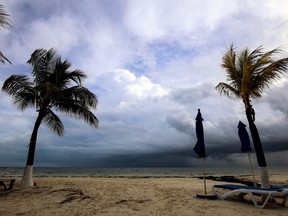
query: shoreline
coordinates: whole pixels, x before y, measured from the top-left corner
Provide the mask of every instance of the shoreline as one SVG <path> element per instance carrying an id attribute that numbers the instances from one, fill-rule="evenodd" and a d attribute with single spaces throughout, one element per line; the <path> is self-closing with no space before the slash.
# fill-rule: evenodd
<path id="1" fill-rule="evenodd" d="M 82 167 L 33 167 L 33 176 L 46 177 L 52 176 L 57 177 L 65 176 L 72 177 L 115 177 L 119 176 L 124 177 L 137 176 L 144 177 L 194 177 L 203 176 L 203 171 L 202 167 L 157 167 L 147 168 L 143 167 L 137 168 L 120 168 Z M 241 176 L 252 175 L 249 167 L 242 166 L 240 167 L 206 167 L 206 176 Z M 24 167 L 0 167 L 0 176 L 8 176 L 21 177 L 24 171 Z M 270 166 L 269 169 L 269 174 L 288 174 L 287 167 L 285 166 Z M 255 168 L 255 175 L 260 174 L 259 170 Z"/>
<path id="2" fill-rule="evenodd" d="M 35 186 L 30 188 L 21 189 L 19 185 L 21 178 L 17 178 L 13 190 L 4 193 L 0 190 L 0 203 L 4 208 L 0 208 L 0 215 L 48 216 L 53 215 L 62 216 L 66 215 L 77 216 L 99 215 L 110 216 L 118 216 L 135 215 L 144 216 L 148 215 L 163 216 L 178 215 L 183 216 L 198 215 L 229 216 L 233 214 L 233 216 L 263 216 L 274 215 L 283 216 L 287 214 L 287 207 L 281 207 L 277 205 L 269 205 L 264 209 L 259 209 L 255 208 L 251 200 L 240 201 L 238 200 L 208 200 L 195 198 L 195 194 L 204 194 L 204 189 L 203 180 L 194 177 L 190 178 L 183 178 L 179 177 L 175 178 L 168 177 L 152 178 L 108 177 L 34 177 Z M 271 183 L 276 184 L 284 184 L 288 185 L 288 175 L 271 175 Z M 207 179 L 207 190 L 208 194 L 212 193 L 212 186 L 216 184 L 221 184 L 221 181 Z M 250 176 L 244 176 L 248 180 L 253 178 Z"/>
<path id="3" fill-rule="evenodd" d="M 73 176 L 67 175 L 36 175 L 38 176 L 33 176 L 33 178 L 85 178 L 112 178 L 119 179 L 123 178 L 132 179 L 152 179 L 165 178 L 169 179 L 170 178 L 197 179 L 201 179 L 205 178 L 200 175 L 191 176 L 167 175 L 168 176 L 160 175 L 71 175 Z M 245 175 L 206 175 L 205 177 L 208 180 L 218 181 L 225 182 L 232 182 L 246 184 L 248 185 L 253 183 L 252 178 L 252 176 L 248 174 L 243 174 Z M 288 174 L 284 173 L 286 174 L 271 174 L 268 176 L 274 180 L 275 180 L 275 178 L 283 176 L 287 176 L 287 181 L 284 182 L 288 184 Z M 0 178 L 6 178 L 4 179 L 10 178 L 21 179 L 23 175 L 2 175 Z M 255 176 L 256 180 L 258 179 L 259 181 L 259 176 Z"/>
<path id="4" fill-rule="evenodd" d="M 111 175 L 83 176 L 52 176 L 44 175 L 42 176 L 34 176 L 33 179 L 41 179 L 45 178 L 50 179 L 86 179 L 122 179 L 195 179 L 202 180 L 205 178 L 202 176 L 166 176 L 148 175 L 144 176 L 122 175 L 117 175 L 115 176 Z M 207 175 L 209 176 L 205 176 L 206 180 L 209 180 L 217 182 L 232 183 L 236 183 L 245 185 L 250 186 L 254 186 L 255 184 L 251 175 L 235 175 L 237 176 L 231 175 Z M 270 174 L 270 186 L 275 185 L 277 185 L 288 186 L 288 174 Z M 12 176 L 8 175 L 6 176 L 1 176 L 0 178 L 3 179 L 17 179 L 16 183 L 17 182 L 21 182 L 22 176 Z M 258 187 L 260 187 L 260 179 L 259 177 L 255 177 Z"/>

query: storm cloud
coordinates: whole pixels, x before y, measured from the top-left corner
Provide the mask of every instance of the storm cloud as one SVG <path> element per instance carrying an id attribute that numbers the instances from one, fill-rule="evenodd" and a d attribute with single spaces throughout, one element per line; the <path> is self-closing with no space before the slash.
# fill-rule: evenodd
<path id="1" fill-rule="evenodd" d="M 252 1 L 246 0 L 220 0 L 214 1 L 204 0 L 149 0 L 145 1 L 117 0 L 76 1 L 9 0 L 1 2 L 11 17 L 13 29 L 0 31 L 1 50 L 13 64 L 9 65 L 1 65 L 0 84 L 13 74 L 22 74 L 31 75 L 31 69 L 26 63 L 33 51 L 39 48 L 55 48 L 61 55 L 63 59 L 67 59 L 72 63 L 72 67 L 82 69 L 88 76 L 83 85 L 96 94 L 99 100 L 98 109 L 93 111 L 100 121 L 99 129 L 91 128 L 83 122 L 59 114 L 65 126 L 65 133 L 63 137 L 58 137 L 42 124 L 39 133 L 34 166 L 142 167 L 198 166 L 200 161 L 192 150 L 196 143 L 195 118 L 199 107 L 202 111 L 206 147 L 208 156 L 207 164 L 212 166 L 239 165 L 247 163 L 240 151 L 240 143 L 237 132 L 237 125 L 240 120 L 247 125 L 243 102 L 239 100 L 232 100 L 218 94 L 214 87 L 220 82 L 225 80 L 225 73 L 221 67 L 221 57 L 232 42 L 239 49 L 248 47 L 254 49 L 261 45 L 268 50 L 280 46 L 287 52 L 288 48 L 287 30 L 288 26 L 287 1 L 261 0 Z M 288 86 L 287 76 L 283 76 L 264 93 L 262 98 L 252 102 L 256 115 L 256 122 L 269 165 L 288 165 L 288 120 L 287 96 Z M 26 161 L 27 148 L 37 112 L 31 108 L 22 112 L 15 107 L 7 95 L 1 92 L 0 113 L 0 166 L 24 166 Z"/>

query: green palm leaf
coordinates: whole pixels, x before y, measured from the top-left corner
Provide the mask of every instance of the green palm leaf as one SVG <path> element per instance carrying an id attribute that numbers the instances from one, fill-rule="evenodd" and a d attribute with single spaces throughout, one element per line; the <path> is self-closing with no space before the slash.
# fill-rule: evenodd
<path id="1" fill-rule="evenodd" d="M 221 82 L 214 88 L 217 88 L 215 89 L 221 93 L 219 94 L 223 94 L 230 98 L 241 98 L 241 95 L 239 91 L 231 86 L 231 85 L 228 84 L 223 82 Z"/>
<path id="2" fill-rule="evenodd" d="M 238 53 L 236 51 L 232 44 L 223 56 L 221 67 L 225 70 L 226 74 L 226 79 L 227 81 L 224 85 L 223 81 L 216 86 L 216 90 L 223 94 L 224 94 L 231 98 L 234 94 L 234 97 L 239 98 L 240 95 L 244 101 L 250 98 L 250 97 L 255 99 L 260 98 L 263 92 L 274 82 L 280 79 L 281 75 L 287 72 L 288 62 L 288 58 L 277 60 L 273 59 L 274 55 L 281 53 L 282 51 L 281 49 L 277 48 L 267 52 L 264 52 L 262 46 L 260 46 L 251 52 L 247 48 Z"/>

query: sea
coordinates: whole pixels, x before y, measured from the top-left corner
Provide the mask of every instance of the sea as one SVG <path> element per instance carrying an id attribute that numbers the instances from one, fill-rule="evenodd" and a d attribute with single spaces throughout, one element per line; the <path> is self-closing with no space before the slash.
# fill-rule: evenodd
<path id="1" fill-rule="evenodd" d="M 149 177 L 172 177 L 187 178 L 200 177 L 204 175 L 203 167 L 177 167 L 135 168 L 117 168 L 75 167 L 33 167 L 33 176 L 38 177 L 144 177 L 142 178 Z M 205 167 L 205 176 L 242 176 L 251 175 L 252 173 L 249 167 Z M 0 167 L 0 177 L 21 177 L 24 171 L 24 167 Z M 269 174 L 288 174 L 288 166 L 272 166 L 268 168 Z M 255 175 L 259 175 L 259 169 L 255 166 L 254 171 Z"/>

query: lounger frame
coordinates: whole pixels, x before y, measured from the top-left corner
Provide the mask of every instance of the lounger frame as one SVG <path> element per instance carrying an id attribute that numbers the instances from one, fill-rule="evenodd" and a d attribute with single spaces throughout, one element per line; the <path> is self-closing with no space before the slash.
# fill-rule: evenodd
<path id="1" fill-rule="evenodd" d="M 221 195 L 218 195 L 218 199 L 224 200 L 225 199 L 231 196 L 245 197 L 243 196 L 248 195 L 249 195 L 255 207 L 260 208 L 264 208 L 271 199 L 280 198 L 284 199 L 283 200 L 281 204 L 283 206 L 285 206 L 288 199 L 288 189 L 280 189 L 282 188 L 277 189 L 263 188 L 258 188 L 246 186 L 236 185 L 214 185 L 213 187 L 213 191 L 217 194 L 216 188 L 219 188 L 232 190 Z M 264 202 L 260 204 L 257 201 L 256 196 L 257 196 L 261 195 L 266 195 L 265 198 Z"/>

